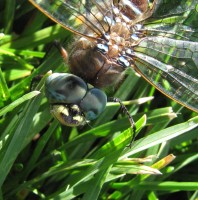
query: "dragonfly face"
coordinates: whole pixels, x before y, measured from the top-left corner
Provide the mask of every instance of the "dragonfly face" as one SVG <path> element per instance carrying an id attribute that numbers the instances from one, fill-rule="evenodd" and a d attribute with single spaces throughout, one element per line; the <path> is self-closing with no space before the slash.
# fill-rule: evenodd
<path id="1" fill-rule="evenodd" d="M 113 85 L 120 81 L 126 69 L 131 67 L 150 83 L 167 96 L 172 99 L 194 111 L 198 112 L 198 41 L 196 29 L 188 24 L 184 26 L 183 23 L 186 19 L 187 14 L 195 12 L 196 0 L 192 0 L 187 2 L 181 1 L 175 1 L 170 9 L 164 0 L 154 0 L 150 2 L 147 0 L 101 0 L 97 1 L 93 0 L 88 1 L 62 0 L 28 0 L 45 14 L 60 25 L 81 37 L 74 45 L 69 58 L 69 64 L 71 72 L 91 84 L 95 87 L 102 88 Z M 159 5 L 163 10 L 158 11 Z"/>
<path id="2" fill-rule="evenodd" d="M 63 124 L 67 126 L 77 126 L 82 125 L 88 120 L 92 120 L 98 117 L 98 116 L 104 109 L 106 105 L 107 98 L 104 92 L 96 88 L 89 88 L 87 84 L 79 77 L 72 74 L 64 73 L 54 73 L 47 78 L 45 85 L 45 92 L 49 102 L 51 105 L 51 112 L 53 116 L 57 119 Z"/>

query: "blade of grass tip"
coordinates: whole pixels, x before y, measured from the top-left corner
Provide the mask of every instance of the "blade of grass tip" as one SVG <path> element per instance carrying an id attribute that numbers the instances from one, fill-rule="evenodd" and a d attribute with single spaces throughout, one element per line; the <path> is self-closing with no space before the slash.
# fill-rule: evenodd
<path id="1" fill-rule="evenodd" d="M 169 154 L 169 155 L 161 159 L 155 163 L 151 166 L 152 168 L 157 169 L 159 170 L 163 168 L 172 162 L 172 161 L 177 157 L 172 154 Z M 151 175 L 147 175 L 147 174 L 145 175 L 141 175 L 141 180 L 144 180 L 150 176 Z"/>
<path id="2" fill-rule="evenodd" d="M 173 111 L 171 107 L 166 107 L 164 108 L 160 108 L 147 112 L 148 119 L 147 124 L 149 125 L 151 124 L 156 126 L 160 121 L 160 125 L 163 121 L 163 124 L 166 120 L 167 123 L 163 125 L 166 126 L 168 122 L 169 122 L 173 119 L 177 117 L 177 114 L 174 112 Z"/>
<path id="3" fill-rule="evenodd" d="M 198 117 L 195 117 L 183 123 L 178 124 L 162 130 L 140 139 L 134 142 L 134 144 L 131 149 L 126 149 L 123 157 L 127 157 L 132 155 L 138 152 L 140 152 L 151 147 L 161 143 L 168 140 L 172 139 L 176 137 L 198 127 Z"/>
<path id="4" fill-rule="evenodd" d="M 139 105 L 147 102 L 152 100 L 154 97 L 142 97 L 142 98 L 126 101 L 122 101 L 122 103 L 126 106 L 134 104 Z M 116 102 L 107 102 L 107 107 L 110 106 L 120 106 L 120 104 Z"/>
<path id="5" fill-rule="evenodd" d="M 127 182 L 122 183 L 122 186 L 122 188 L 120 190 L 121 194 L 126 194 L 130 192 L 131 190 L 131 188 L 136 188 L 137 186 L 137 185 L 141 184 L 144 180 L 151 176 L 153 174 L 142 174 L 144 175 L 139 175 L 137 176 L 133 179 Z M 151 167 L 155 169 L 160 169 L 164 167 L 174 160 L 175 158 L 175 156 L 171 154 L 169 155 L 152 165 Z M 120 183 L 113 183 L 112 186 L 114 188 L 120 187 Z M 123 187 L 123 186 L 127 186 L 125 187 Z"/>
<path id="6" fill-rule="evenodd" d="M 8 112 L 13 110 L 13 109 L 26 101 L 31 99 L 36 96 L 40 94 L 40 91 L 33 91 L 29 93 L 24 95 L 20 98 L 13 102 L 7 106 L 6 106 L 0 110 L 0 116 L 1 116 L 7 113 Z"/>
<path id="7" fill-rule="evenodd" d="M 14 162 L 20 152 L 21 152 L 23 145 L 27 139 L 29 135 L 28 135 L 31 128 L 31 126 L 33 122 L 32 120 L 33 118 L 40 106 L 40 103 L 42 99 L 42 95 L 37 95 L 34 99 L 27 103 L 21 114 L 20 112 L 19 119 L 20 117 L 19 123 L 16 124 L 11 131 L 14 131 L 14 134 L 9 133 L 13 136 L 9 144 L 7 144 L 5 153 L 2 157 L 0 164 L 0 170 L 1 168 L 0 175 L 0 186 L 2 185 Z M 38 86 L 40 89 L 43 88 L 44 82 L 48 75 L 49 74 L 45 75 L 41 81 Z"/>
<path id="8" fill-rule="evenodd" d="M 169 154 L 169 155 L 163 158 L 152 165 L 152 167 L 159 169 L 162 169 L 163 168 L 172 162 L 172 161 L 177 157 L 172 154 Z"/>
<path id="9" fill-rule="evenodd" d="M 125 161 L 125 164 L 124 162 L 122 163 L 119 162 L 119 163 L 120 164 L 116 163 L 111 171 L 111 179 L 113 175 L 117 175 L 116 176 L 119 174 L 121 175 L 124 174 L 122 175 L 129 174 L 147 174 L 156 175 L 160 175 L 162 174 L 158 169 L 145 165 L 141 163 L 136 162 L 132 162 L 128 161 L 130 162 Z"/>

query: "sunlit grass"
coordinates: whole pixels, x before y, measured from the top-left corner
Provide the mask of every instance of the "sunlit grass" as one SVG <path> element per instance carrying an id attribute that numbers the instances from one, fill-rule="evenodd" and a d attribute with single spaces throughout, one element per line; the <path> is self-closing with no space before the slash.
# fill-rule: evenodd
<path id="1" fill-rule="evenodd" d="M 197 133 L 198 119 L 194 113 L 176 104 L 157 92 L 141 78 L 135 75 L 132 70 L 128 70 L 125 80 L 111 91 L 106 91 L 109 95 L 117 97 L 123 100 L 136 100 L 131 102 L 123 102 L 127 107 L 136 123 L 137 131 L 137 137 L 131 148 L 127 147 L 130 142 L 133 133 L 128 119 L 119 109 L 119 105 L 110 103 L 98 119 L 83 127 L 77 128 L 62 127 L 57 121 L 53 119 L 49 111 L 49 105 L 45 97 L 43 88 L 45 79 L 48 71 L 66 72 L 68 69 L 58 51 L 52 44 L 55 39 L 61 40 L 66 46 L 70 46 L 72 38 L 69 32 L 52 23 L 39 12 L 35 10 L 27 1 L 15 2 L 15 5 L 9 1 L 4 1 L 5 10 L 0 12 L 0 16 L 13 16 L 0 21 L 1 30 L 6 35 L 0 35 L 0 134 L 0 169 L 1 199 L 44 199 L 48 198 L 71 199 L 136 199 L 161 199 L 172 195 L 176 192 L 181 198 L 196 199 L 197 181 Z M 45 75 L 42 79 L 31 86 L 32 79 L 38 75 Z M 148 97 L 147 102 L 141 102 L 143 97 Z M 164 102 L 158 108 L 159 100 Z"/>

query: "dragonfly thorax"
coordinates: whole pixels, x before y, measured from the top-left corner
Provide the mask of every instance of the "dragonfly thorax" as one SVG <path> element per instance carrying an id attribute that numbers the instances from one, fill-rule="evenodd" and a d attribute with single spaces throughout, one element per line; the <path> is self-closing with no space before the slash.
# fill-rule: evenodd
<path id="1" fill-rule="evenodd" d="M 120 54 L 123 48 L 116 47 L 117 44 L 109 45 L 109 41 L 100 40 L 100 43 L 92 42 L 85 38 L 81 38 L 80 40 L 76 41 L 69 57 L 69 61 L 70 71 L 74 74 L 80 77 L 92 85 L 96 87 L 101 88 L 107 87 L 115 84 L 122 79 L 125 68 L 117 62 L 118 56 L 114 57 L 109 55 L 112 54 L 116 55 Z"/>

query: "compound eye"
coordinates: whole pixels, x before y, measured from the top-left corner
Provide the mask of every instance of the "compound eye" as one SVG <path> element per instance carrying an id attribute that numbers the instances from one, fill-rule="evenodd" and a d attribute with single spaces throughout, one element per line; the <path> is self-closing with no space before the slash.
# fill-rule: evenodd
<path id="1" fill-rule="evenodd" d="M 81 78 L 76 76 L 72 74 L 64 73 L 54 73 L 47 78 L 45 85 L 45 92 L 49 102 L 52 103 L 60 103 L 71 104 L 69 103 L 75 104 L 79 102 L 85 95 L 87 91 L 87 85 Z"/>
<path id="2" fill-rule="evenodd" d="M 62 124 L 66 126 L 75 127 L 75 126 L 84 125 L 86 122 L 85 118 L 82 115 L 81 111 L 78 105 L 62 105 L 58 105 L 54 104 L 56 105 L 52 105 L 50 111 L 53 116 Z"/>
<path id="3" fill-rule="evenodd" d="M 98 115 L 102 113 L 106 106 L 107 101 L 107 97 L 105 93 L 102 91 L 96 88 L 93 88 L 89 90 L 86 95 L 82 100 L 79 105 L 84 114 L 86 119 L 88 120 L 92 120 L 98 117 Z"/>

